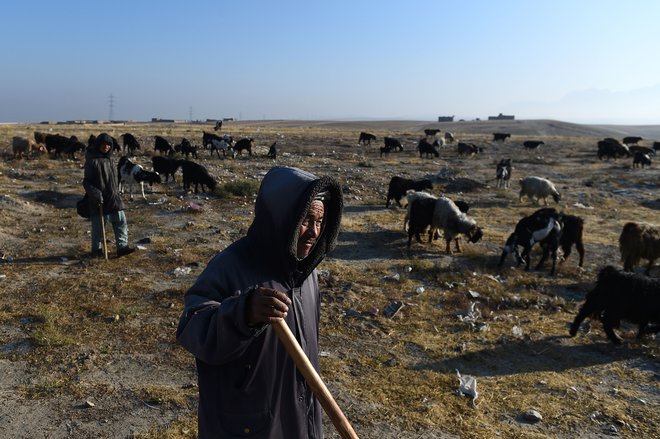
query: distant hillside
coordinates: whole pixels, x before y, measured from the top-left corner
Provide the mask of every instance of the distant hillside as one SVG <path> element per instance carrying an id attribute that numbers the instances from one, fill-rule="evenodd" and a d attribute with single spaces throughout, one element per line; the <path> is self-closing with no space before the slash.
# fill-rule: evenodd
<path id="1" fill-rule="evenodd" d="M 498 132 L 508 132 L 515 135 L 538 136 L 612 137 L 619 138 L 624 136 L 635 135 L 650 140 L 660 140 L 660 125 L 642 125 L 638 126 L 618 125 L 587 125 L 551 120 L 474 121 L 456 122 L 437 122 L 402 120 L 378 121 L 315 121 L 293 120 L 265 120 L 263 121 L 244 121 L 231 123 L 250 125 L 292 127 L 324 127 L 357 131 L 382 130 L 389 130 L 395 132 L 420 132 L 427 128 L 439 128 L 445 131 L 480 134 Z"/>

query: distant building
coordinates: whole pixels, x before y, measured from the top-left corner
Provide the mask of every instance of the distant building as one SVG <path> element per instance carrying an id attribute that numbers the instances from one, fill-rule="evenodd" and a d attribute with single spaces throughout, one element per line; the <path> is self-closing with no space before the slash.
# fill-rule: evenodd
<path id="1" fill-rule="evenodd" d="M 453 122 L 455 116 L 439 116 L 438 118 L 438 122 Z"/>
<path id="2" fill-rule="evenodd" d="M 488 116 L 488 120 L 514 120 L 516 116 L 512 115 L 504 115 L 501 113 L 500 112 L 498 116 Z"/>

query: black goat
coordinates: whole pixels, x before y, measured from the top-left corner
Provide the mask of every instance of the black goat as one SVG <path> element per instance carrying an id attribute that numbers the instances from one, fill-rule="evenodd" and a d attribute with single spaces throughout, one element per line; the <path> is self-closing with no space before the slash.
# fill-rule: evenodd
<path id="1" fill-rule="evenodd" d="M 181 162 L 181 166 L 183 175 L 183 182 L 184 190 L 188 190 L 193 183 L 194 185 L 194 192 L 198 194 L 198 186 L 201 186 L 202 191 L 204 191 L 204 185 L 212 191 L 218 185 L 214 178 L 210 175 L 205 167 L 194 162 L 185 160 Z"/>
<path id="2" fill-rule="evenodd" d="M 170 174 L 174 182 L 176 183 L 175 174 L 178 169 L 183 161 L 169 158 L 161 156 L 153 156 L 152 160 L 154 171 L 160 174 L 165 176 L 165 181 L 166 183 L 169 179 Z"/>
<path id="3" fill-rule="evenodd" d="M 537 242 L 541 243 L 543 250 L 543 255 L 536 268 L 538 270 L 546 260 L 549 252 L 552 252 L 553 262 L 550 274 L 554 275 L 556 266 L 557 252 L 560 242 L 560 235 L 562 226 L 560 220 L 560 214 L 553 208 L 544 208 L 538 210 L 531 215 L 523 218 L 517 223 L 514 231 L 507 240 L 503 249 L 498 266 L 498 268 L 501 268 L 508 254 L 512 252 L 515 254 L 519 265 L 524 262 L 526 266 L 525 269 L 529 271 L 530 265 L 530 253 L 532 248 Z M 521 254 L 518 249 L 520 245 L 523 249 Z"/>
<path id="4" fill-rule="evenodd" d="M 418 180 L 412 180 L 397 176 L 393 176 L 390 181 L 388 188 L 388 193 L 385 207 L 390 207 L 390 200 L 394 199 L 401 208 L 402 206 L 400 201 L 406 194 L 409 190 L 420 191 L 427 189 L 429 190 L 433 188 L 432 182 L 428 179 Z"/>
<path id="5" fill-rule="evenodd" d="M 426 138 L 421 138 L 418 143 L 418 149 L 421 159 L 424 153 L 428 159 L 431 154 L 436 157 L 439 157 L 439 152 L 436 145 L 439 145 L 437 139 L 433 144 L 427 141 Z"/>
<path id="6" fill-rule="evenodd" d="M 575 336 L 583 320 L 588 317 L 599 319 L 602 323 L 608 339 L 617 344 L 621 343 L 621 338 L 614 332 L 614 328 L 618 328 L 621 320 L 626 320 L 639 325 L 638 338 L 642 337 L 647 331 L 649 323 L 660 324 L 660 279 L 650 278 L 642 275 L 620 271 L 611 266 L 607 266 L 600 271 L 595 288 L 587 293 L 586 300 L 572 324 L 569 332 L 571 336 Z M 658 332 L 658 326 L 654 324 L 653 331 Z"/>

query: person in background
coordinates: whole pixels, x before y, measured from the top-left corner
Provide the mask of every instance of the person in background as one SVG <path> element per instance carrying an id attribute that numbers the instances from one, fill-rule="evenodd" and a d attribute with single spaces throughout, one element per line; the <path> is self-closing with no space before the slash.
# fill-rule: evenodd
<path id="1" fill-rule="evenodd" d="M 91 257 L 103 257 L 103 235 L 101 217 L 101 207 L 104 217 L 104 221 L 112 225 L 116 241 L 117 257 L 124 256 L 134 252 L 136 248 L 128 246 L 128 228 L 122 200 L 118 190 L 117 170 L 111 157 L 113 142 L 111 136 L 106 133 L 101 133 L 87 150 L 85 159 L 83 186 L 88 197 L 90 210 L 92 248 Z"/>

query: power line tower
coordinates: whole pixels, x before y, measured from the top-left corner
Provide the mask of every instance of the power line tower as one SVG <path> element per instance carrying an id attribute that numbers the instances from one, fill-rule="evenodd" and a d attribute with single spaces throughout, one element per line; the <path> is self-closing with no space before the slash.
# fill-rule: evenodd
<path id="1" fill-rule="evenodd" d="M 111 93 L 109 97 L 109 121 L 115 120 L 114 119 L 114 111 L 115 99 L 113 94 Z"/>
<path id="2" fill-rule="evenodd" d="M 193 120 L 193 109 L 191 105 L 189 108 L 189 121 L 192 122 Z"/>

